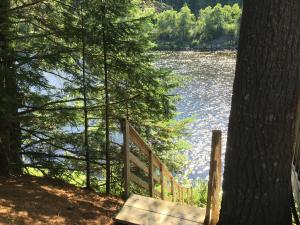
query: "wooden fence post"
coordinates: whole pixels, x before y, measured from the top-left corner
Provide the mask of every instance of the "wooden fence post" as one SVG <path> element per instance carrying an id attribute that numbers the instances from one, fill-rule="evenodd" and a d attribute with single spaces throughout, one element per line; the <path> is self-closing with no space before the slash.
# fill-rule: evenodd
<path id="1" fill-rule="evenodd" d="M 179 202 L 182 203 L 182 190 L 180 185 L 179 188 L 179 198 L 180 196 Z"/>
<path id="2" fill-rule="evenodd" d="M 180 188 L 180 201 L 183 205 L 183 193 L 181 185 Z"/>
<path id="3" fill-rule="evenodd" d="M 153 172 L 153 154 L 150 150 L 149 153 L 149 183 L 148 181 L 149 185 L 149 191 L 150 197 L 154 197 L 154 187 Z"/>
<path id="4" fill-rule="evenodd" d="M 176 181 L 174 184 L 174 188 L 175 194 L 174 193 L 175 197 L 175 202 L 178 202 L 178 189 Z"/>
<path id="5" fill-rule="evenodd" d="M 161 190 L 161 199 L 163 200 L 165 199 L 164 190 L 164 168 L 162 164 L 160 164 L 160 176 Z"/>
<path id="6" fill-rule="evenodd" d="M 123 122 L 122 127 L 123 125 L 123 149 L 124 167 L 124 192 L 125 198 L 128 198 L 130 193 L 129 186 L 130 167 L 129 154 L 129 125 L 127 119 L 124 119 Z"/>
<path id="7" fill-rule="evenodd" d="M 175 196 L 174 183 L 174 179 L 172 176 L 171 181 L 171 187 L 172 201 L 175 202 L 176 201 Z"/>
<path id="8" fill-rule="evenodd" d="M 177 193 L 178 197 L 177 195 L 178 199 L 177 201 L 180 203 L 181 202 L 181 198 L 180 189 L 179 185 L 177 185 Z"/>
<path id="9" fill-rule="evenodd" d="M 183 194 L 183 188 L 180 186 L 181 200 L 182 205 L 184 203 L 183 199 L 184 201 Z"/>
<path id="10" fill-rule="evenodd" d="M 206 214 L 205 218 L 204 225 L 215 225 L 217 224 L 219 219 L 220 201 L 219 197 L 221 185 L 221 146 L 222 132 L 217 130 L 216 130 L 212 132 L 212 149 L 211 153 L 210 170 L 209 174 L 208 193 L 207 199 Z"/>
<path id="11" fill-rule="evenodd" d="M 193 197 L 193 188 L 191 186 L 190 192 L 191 190 L 191 196 L 190 200 L 191 202 L 189 203 L 193 205 L 194 200 Z"/>

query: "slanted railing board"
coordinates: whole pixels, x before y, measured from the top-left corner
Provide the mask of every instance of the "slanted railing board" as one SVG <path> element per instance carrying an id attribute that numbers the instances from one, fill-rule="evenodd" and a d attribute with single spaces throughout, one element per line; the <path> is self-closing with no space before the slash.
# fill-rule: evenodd
<path id="1" fill-rule="evenodd" d="M 172 191 L 172 188 L 170 187 L 166 187 L 166 191 L 169 193 L 173 192 Z"/>
<path id="2" fill-rule="evenodd" d="M 139 149 L 141 151 L 145 154 L 148 155 L 149 151 L 141 141 L 134 135 L 133 136 L 130 132 L 130 139 Z"/>
<path id="3" fill-rule="evenodd" d="M 134 128 L 130 125 L 129 124 L 130 136 L 130 137 L 136 139 L 133 141 L 137 142 L 134 144 L 138 145 L 143 148 L 143 150 L 148 152 L 149 151 L 153 152 L 154 162 L 155 164 L 155 160 L 157 162 L 157 166 L 164 165 L 162 166 L 166 167 L 161 161 L 154 153 L 147 143 L 145 143 L 143 139 Z"/>
<path id="4" fill-rule="evenodd" d="M 156 182 L 160 182 L 160 177 L 155 174 L 153 174 L 153 178 Z"/>
<path id="5" fill-rule="evenodd" d="M 167 178 L 165 179 L 171 180 L 171 179 L 173 176 L 166 166 L 163 164 L 164 170 L 164 176 Z"/>
<path id="6" fill-rule="evenodd" d="M 136 143 L 137 141 L 137 145 L 138 145 L 144 149 L 144 150 L 148 152 L 153 150 L 147 145 L 149 144 L 145 143 L 143 139 L 134 128 L 130 125 L 129 124 L 130 137 L 135 139 Z"/>
<path id="7" fill-rule="evenodd" d="M 148 169 L 146 165 L 133 154 L 130 152 L 129 153 L 129 160 L 135 164 L 136 166 L 142 170 L 147 174 L 148 174 Z"/>
<path id="8" fill-rule="evenodd" d="M 160 166 L 160 162 L 156 156 L 154 154 L 153 161 L 154 167 L 158 168 L 159 170 Z"/>
<path id="9" fill-rule="evenodd" d="M 132 173 L 130 173 L 129 177 L 131 181 L 132 181 L 138 185 L 146 189 L 147 191 L 149 188 L 148 183 L 143 180 L 137 176 Z"/>

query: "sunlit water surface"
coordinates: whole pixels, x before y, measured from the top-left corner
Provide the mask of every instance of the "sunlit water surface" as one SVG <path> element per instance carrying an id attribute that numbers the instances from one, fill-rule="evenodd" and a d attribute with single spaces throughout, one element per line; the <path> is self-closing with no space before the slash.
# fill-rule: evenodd
<path id="1" fill-rule="evenodd" d="M 157 66 L 171 69 L 172 71 L 185 77 L 185 81 L 183 86 L 173 91 L 181 96 L 181 100 L 177 104 L 177 108 L 179 112 L 178 119 L 190 117 L 195 117 L 194 121 L 190 124 L 189 129 L 190 136 L 186 138 L 192 145 L 191 150 L 187 151 L 190 160 L 188 168 L 185 169 L 191 172 L 190 178 L 195 179 L 208 179 L 211 144 L 211 131 L 217 129 L 223 131 L 223 161 L 227 136 L 227 129 L 230 111 L 232 90 L 234 75 L 236 60 L 235 52 L 225 52 L 216 52 L 212 53 L 208 52 L 159 52 L 160 58 L 157 62 Z"/>

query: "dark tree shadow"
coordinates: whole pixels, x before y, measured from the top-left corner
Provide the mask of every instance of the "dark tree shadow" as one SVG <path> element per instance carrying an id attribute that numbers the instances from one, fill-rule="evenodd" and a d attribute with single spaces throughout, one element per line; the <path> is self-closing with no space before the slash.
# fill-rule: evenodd
<path id="1" fill-rule="evenodd" d="M 122 202 L 115 197 L 109 197 L 105 198 L 96 194 L 96 193 L 76 188 L 70 185 L 59 182 L 52 181 L 41 178 L 35 178 L 27 176 L 12 179 L 0 178 L 0 224 L 58 224 L 99 224 L 104 225 L 112 223 L 112 219 L 121 206 Z"/>

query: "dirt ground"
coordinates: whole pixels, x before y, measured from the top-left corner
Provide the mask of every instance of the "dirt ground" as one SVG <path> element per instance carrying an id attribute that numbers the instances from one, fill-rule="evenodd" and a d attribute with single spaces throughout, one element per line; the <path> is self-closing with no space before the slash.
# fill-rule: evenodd
<path id="1" fill-rule="evenodd" d="M 16 178 L 0 178 L 0 224 L 27 225 L 55 224 L 66 225 L 79 225 L 83 224 L 92 225 L 113 225 L 113 218 L 123 204 L 122 200 L 116 197 L 111 196 L 109 197 L 101 196 L 95 193 L 75 187 L 71 185 L 60 182 L 47 180 L 47 179 L 28 176 L 24 176 Z"/>

